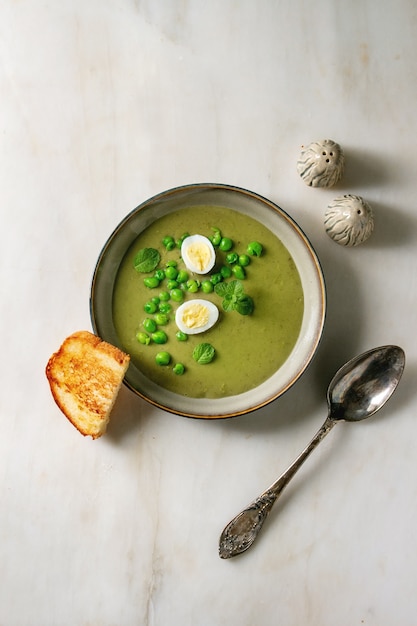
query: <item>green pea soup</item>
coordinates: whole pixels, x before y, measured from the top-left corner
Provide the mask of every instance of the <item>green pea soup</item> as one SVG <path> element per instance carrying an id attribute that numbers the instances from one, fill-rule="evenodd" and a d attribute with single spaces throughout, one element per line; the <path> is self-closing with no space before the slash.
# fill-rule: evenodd
<path id="1" fill-rule="evenodd" d="M 146 228 L 131 245 L 122 261 L 116 278 L 113 295 L 113 320 L 121 346 L 131 356 L 131 360 L 143 374 L 161 386 L 175 393 L 194 398 L 220 398 L 248 391 L 266 380 L 284 364 L 297 340 L 301 326 L 304 308 L 303 292 L 299 273 L 289 252 L 276 235 L 255 219 L 234 210 L 217 206 L 194 206 L 176 210 L 158 219 Z M 153 290 L 144 285 L 144 278 L 153 274 L 138 273 L 134 268 L 134 258 L 141 248 L 156 248 L 162 256 L 158 268 L 165 268 L 168 261 L 177 261 L 177 269 L 186 269 L 178 248 L 167 252 L 161 241 L 168 235 L 178 239 L 185 233 L 211 236 L 217 227 L 224 237 L 230 237 L 234 243 L 233 251 L 245 255 L 249 242 L 258 241 L 264 247 L 261 257 L 251 257 L 251 263 L 245 268 L 246 278 L 241 281 L 246 294 L 254 300 L 254 311 L 249 315 L 241 315 L 236 311 L 225 311 L 222 307 L 222 299 L 214 293 L 189 293 L 184 289 L 184 300 L 198 298 L 212 301 L 218 308 L 220 313 L 218 322 L 206 332 L 188 336 L 187 341 L 179 341 L 176 337 L 175 311 L 180 303 L 169 300 L 171 307 L 168 324 L 158 327 L 166 333 L 168 340 L 163 346 L 150 341 L 149 345 L 141 344 L 136 337 L 139 332 L 144 332 L 143 321 L 153 315 L 145 312 L 144 304 L 167 288 L 163 281 Z M 192 358 L 194 348 L 200 343 L 209 343 L 215 348 L 215 357 L 210 363 L 200 364 Z M 206 276 L 197 276 L 189 272 L 190 279 L 205 280 L 226 264 L 226 253 L 216 248 L 216 267 Z M 170 354 L 171 360 L 168 365 L 158 365 L 155 357 L 161 350 Z M 180 376 L 172 370 L 178 362 L 184 365 L 184 373 Z"/>

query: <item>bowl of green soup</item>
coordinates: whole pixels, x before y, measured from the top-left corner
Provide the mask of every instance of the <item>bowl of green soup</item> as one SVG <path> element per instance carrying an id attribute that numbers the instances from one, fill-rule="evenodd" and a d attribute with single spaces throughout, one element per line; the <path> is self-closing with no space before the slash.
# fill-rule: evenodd
<path id="1" fill-rule="evenodd" d="M 100 253 L 93 276 L 90 298 L 90 309 L 93 328 L 97 335 L 128 353 L 132 359 L 124 382 L 137 395 L 163 410 L 188 417 L 211 419 L 233 417 L 259 409 L 279 397 L 299 379 L 315 355 L 323 330 L 326 305 L 325 285 L 319 260 L 306 236 L 290 216 L 273 202 L 251 191 L 223 184 L 192 184 L 165 191 L 145 201 L 125 217 L 112 233 Z"/>

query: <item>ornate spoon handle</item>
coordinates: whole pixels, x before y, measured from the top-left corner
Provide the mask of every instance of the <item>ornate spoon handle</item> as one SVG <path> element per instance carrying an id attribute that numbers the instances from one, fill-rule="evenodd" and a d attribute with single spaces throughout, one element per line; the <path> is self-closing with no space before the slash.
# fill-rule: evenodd
<path id="1" fill-rule="evenodd" d="M 336 422 L 329 415 L 319 430 L 304 450 L 281 476 L 261 495 L 229 522 L 220 536 L 219 549 L 219 557 L 225 559 L 230 558 L 244 552 L 253 544 L 267 517 L 278 497 L 307 458 L 332 428 Z"/>

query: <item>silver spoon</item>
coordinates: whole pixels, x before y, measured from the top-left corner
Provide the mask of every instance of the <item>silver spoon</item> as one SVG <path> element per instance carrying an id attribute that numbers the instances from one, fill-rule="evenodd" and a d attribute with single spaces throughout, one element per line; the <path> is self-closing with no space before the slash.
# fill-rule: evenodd
<path id="1" fill-rule="evenodd" d="M 376 412 L 385 404 L 397 387 L 405 367 L 405 354 L 401 348 L 393 345 L 389 345 L 376 348 L 362 354 L 351 360 L 339 369 L 331 381 L 327 392 L 328 414 L 326 420 L 308 445 L 287 470 L 259 497 L 229 522 L 221 534 L 219 546 L 219 556 L 224 559 L 230 558 L 247 550 L 254 542 L 277 498 L 310 454 L 338 421 L 356 422 L 368 418 Z"/>

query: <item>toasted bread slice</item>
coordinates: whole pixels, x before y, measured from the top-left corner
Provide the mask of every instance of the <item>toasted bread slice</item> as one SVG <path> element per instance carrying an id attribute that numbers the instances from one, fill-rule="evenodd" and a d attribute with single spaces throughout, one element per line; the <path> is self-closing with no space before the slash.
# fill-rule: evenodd
<path id="1" fill-rule="evenodd" d="M 115 346 L 103 341 L 95 335 L 87 331 L 78 331 L 66 338 L 59 350 L 51 356 L 46 367 L 46 373 L 55 402 L 64 414 L 77 429 L 84 435 L 89 435 L 94 439 L 103 435 L 106 431 L 112 409 L 130 361 L 130 357 Z"/>

